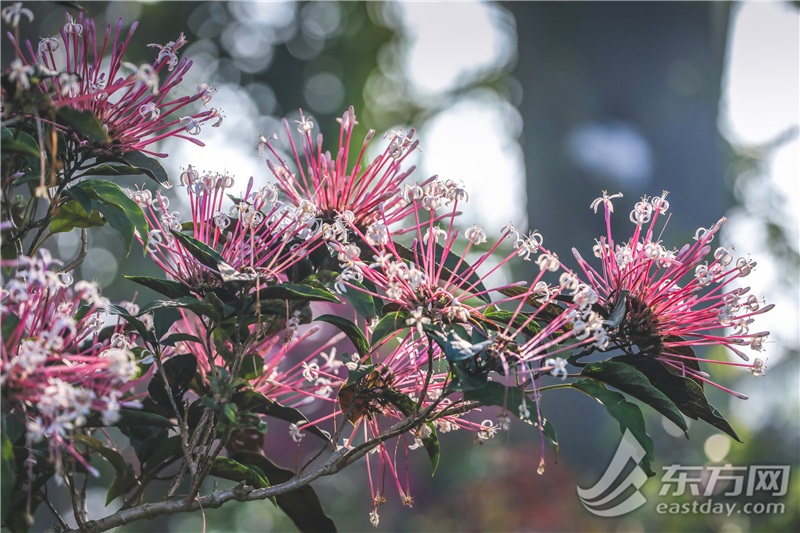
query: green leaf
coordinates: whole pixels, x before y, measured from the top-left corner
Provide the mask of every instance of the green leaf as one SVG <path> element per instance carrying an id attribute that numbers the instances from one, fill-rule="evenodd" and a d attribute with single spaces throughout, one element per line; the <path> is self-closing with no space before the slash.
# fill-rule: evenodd
<path id="1" fill-rule="evenodd" d="M 260 298 L 264 299 L 287 300 L 310 301 L 324 301 L 336 303 L 341 303 L 335 294 L 322 287 L 314 287 L 301 283 L 281 283 L 262 288 L 259 292 Z"/>
<path id="2" fill-rule="evenodd" d="M 112 141 L 98 118 L 94 114 L 89 111 L 80 111 L 69 106 L 59 107 L 58 116 L 61 122 L 75 130 L 78 133 L 91 141 L 101 143 L 108 143 Z"/>
<path id="3" fill-rule="evenodd" d="M 450 329 L 446 337 L 442 334 L 438 332 L 432 332 L 431 337 L 444 350 L 446 358 L 451 363 L 459 361 L 474 360 L 479 353 L 492 344 L 494 340 L 490 338 L 476 344 L 472 344 L 469 340 L 462 339 L 455 330 Z"/>
<path id="4" fill-rule="evenodd" d="M 375 346 L 385 337 L 401 329 L 408 327 L 405 322 L 410 316 L 406 311 L 397 311 L 395 312 L 389 313 L 382 317 L 373 329 L 371 336 L 371 346 Z"/>
<path id="5" fill-rule="evenodd" d="M 520 407 L 525 400 L 526 405 L 532 405 L 535 403 L 527 398 L 519 387 L 507 387 L 498 382 L 487 382 L 485 386 L 479 389 L 466 391 L 464 393 L 464 399 L 468 401 L 477 401 L 484 405 L 498 406 L 507 410 L 519 418 L 527 422 L 531 422 L 530 418 L 521 417 Z"/>
<path id="6" fill-rule="evenodd" d="M 429 430 L 429 435 L 421 439 L 424 446 L 427 452 L 432 465 L 432 476 L 436 472 L 440 459 L 440 445 L 435 424 L 432 422 L 426 422 L 425 424 Z M 407 417 L 412 415 L 416 409 L 416 403 L 407 395 L 401 393 L 393 389 L 387 389 L 380 395 L 385 399 L 403 413 Z"/>
<path id="7" fill-rule="evenodd" d="M 81 190 L 89 197 L 97 201 L 98 203 L 93 202 L 93 208 L 101 213 L 108 221 L 111 226 L 122 234 L 126 245 L 126 253 L 130 252 L 134 231 L 138 234 L 143 241 L 143 245 L 147 244 L 149 226 L 141 207 L 135 202 L 115 183 L 104 180 L 87 180 L 79 183 L 73 187 Z"/>
<path id="8" fill-rule="evenodd" d="M 2 152 L 13 152 L 23 154 L 38 159 L 40 158 L 40 154 L 35 144 L 30 144 L 20 139 L 8 138 L 9 139 L 3 138 L 2 143 Z M 22 135 L 27 135 L 27 137 L 33 140 L 29 135 L 23 133 Z"/>
<path id="9" fill-rule="evenodd" d="M 151 302 L 147 305 L 140 309 L 139 316 L 158 309 L 169 308 L 178 308 L 189 309 L 199 316 L 207 316 L 217 323 L 221 317 L 216 307 L 209 303 L 191 296 L 183 297 L 171 300 L 156 300 Z"/>
<path id="10" fill-rule="evenodd" d="M 111 163 L 109 164 L 101 164 L 85 170 L 81 177 L 90 175 L 95 176 L 130 176 L 146 174 L 144 170 L 128 165 L 116 163 Z"/>
<path id="11" fill-rule="evenodd" d="M 503 327 L 513 321 L 512 328 L 519 329 L 524 325 L 529 315 L 521 312 L 517 313 L 503 310 L 487 311 L 482 316 L 491 322 L 500 323 Z M 524 328 L 523 333 L 534 337 L 541 329 L 537 320 L 531 320 Z M 486 321 L 481 322 L 486 323 Z"/>
<path id="12" fill-rule="evenodd" d="M 250 354 L 243 358 L 239 376 L 244 379 L 250 380 L 251 379 L 255 379 L 262 375 L 264 367 L 264 358 L 257 354 Z"/>
<path id="13" fill-rule="evenodd" d="M 120 419 L 113 425 L 118 426 L 145 426 L 169 429 L 175 426 L 169 419 L 157 414 L 139 410 L 127 409 L 119 409 Z"/>
<path id="14" fill-rule="evenodd" d="M 554 449 L 554 455 L 556 464 L 558 461 L 559 444 L 557 435 L 554 427 L 547 419 L 543 419 L 543 433 L 550 441 Z"/>
<path id="15" fill-rule="evenodd" d="M 251 390 L 244 390 L 233 395 L 231 401 L 238 405 L 240 413 L 248 411 L 274 417 L 301 426 L 309 421 L 301 412 L 296 409 L 284 406 L 267 398 L 261 393 Z M 320 429 L 316 426 L 302 427 L 302 430 L 313 434 L 329 442 L 331 441 L 331 437 L 329 433 Z"/>
<path id="16" fill-rule="evenodd" d="M 69 232 L 76 228 L 82 228 L 99 227 L 103 226 L 107 223 L 100 213 L 91 210 L 91 216 L 76 200 L 69 200 L 56 208 L 54 216 L 51 219 L 49 228 L 51 233 Z"/>
<path id="17" fill-rule="evenodd" d="M 73 440 L 96 452 L 108 461 L 114 469 L 115 473 L 115 478 L 107 494 L 106 505 L 122 494 L 135 484 L 135 477 L 132 466 L 126 462 L 120 453 L 112 449 L 107 447 L 100 441 L 86 435 L 75 435 Z"/>
<path id="18" fill-rule="evenodd" d="M 176 405 L 181 406 L 183 395 L 188 391 L 190 384 L 194 377 L 197 369 L 197 360 L 193 354 L 178 354 L 163 362 L 164 373 L 166 374 L 167 382 Z M 159 405 L 167 409 L 171 412 L 173 408 L 166 390 L 161 372 L 157 372 L 152 378 L 148 386 L 148 392 L 151 398 Z"/>
<path id="19" fill-rule="evenodd" d="M 176 342 L 184 341 L 196 343 L 202 343 L 202 340 L 198 337 L 194 335 L 186 333 L 174 333 L 162 339 L 160 341 L 161 345 L 171 346 L 175 346 Z"/>
<path id="20" fill-rule="evenodd" d="M 167 173 L 158 160 L 137 151 L 134 151 L 124 154 L 124 161 L 133 167 L 138 169 L 160 184 L 166 186 L 171 186 Z"/>
<path id="21" fill-rule="evenodd" d="M 625 400 L 622 394 L 609 390 L 603 384 L 591 379 L 584 379 L 571 383 L 572 387 L 583 392 L 599 401 L 616 420 L 619 424 L 621 433 L 628 429 L 645 451 L 645 455 L 641 462 L 642 467 L 650 478 L 655 475 L 651 467 L 654 456 L 654 444 L 652 438 L 647 434 L 643 416 L 638 406 Z"/>
<path id="22" fill-rule="evenodd" d="M 12 443 L 5 431 L 5 423 L 3 423 L 3 431 L 0 438 L 0 523 L 5 524 L 8 513 L 11 508 L 11 496 L 16 480 L 16 462 Z"/>
<path id="23" fill-rule="evenodd" d="M 171 229 L 171 232 L 191 255 L 202 264 L 214 271 L 219 272 L 219 264 L 227 264 L 221 255 L 215 250 L 204 243 L 188 235 Z"/>
<path id="24" fill-rule="evenodd" d="M 148 342 L 155 342 L 155 338 L 152 331 L 148 330 L 145 324 L 139 319 L 128 313 L 127 309 L 113 304 L 109 306 L 109 312 L 120 316 L 144 339 Z"/>
<path id="25" fill-rule="evenodd" d="M 689 430 L 686 422 L 674 402 L 668 398 L 665 394 L 653 386 L 646 376 L 627 363 L 611 361 L 602 361 L 587 364 L 581 371 L 581 376 L 597 379 L 649 405 L 678 426 L 685 433 Z"/>
<path id="26" fill-rule="evenodd" d="M 351 288 L 340 295 L 343 298 L 350 304 L 361 317 L 368 318 L 381 315 L 381 305 L 380 300 L 376 301 L 376 298 L 364 291 L 368 290 L 372 292 L 376 292 L 374 285 L 366 279 L 362 284 L 355 280 L 351 280 L 347 283 L 358 288 Z"/>
<path id="27" fill-rule="evenodd" d="M 155 434 L 143 442 L 141 447 L 137 451 L 137 455 L 143 463 L 142 472 L 150 473 L 155 471 L 166 462 L 182 454 L 182 446 L 180 434 L 167 437 L 166 430 Z"/>
<path id="28" fill-rule="evenodd" d="M 335 523 L 326 514 L 316 493 L 311 485 L 306 485 L 302 487 L 275 497 L 278 506 L 292 521 L 301 533 L 322 532 L 336 533 Z M 290 470 L 277 466 L 265 456 L 255 452 L 242 451 L 231 454 L 231 459 L 241 464 L 257 468 L 274 485 L 286 483 L 295 477 L 294 473 Z"/>
<path id="29" fill-rule="evenodd" d="M 355 323 L 347 319 L 335 315 L 327 314 L 318 317 L 314 320 L 325 322 L 335 326 L 345 333 L 352 342 L 359 354 L 363 357 L 369 354 L 370 350 L 370 346 L 365 335 Z"/>
<path id="30" fill-rule="evenodd" d="M 172 326 L 182 318 L 180 312 L 175 307 L 164 307 L 153 310 L 153 328 L 156 338 L 160 339 L 166 335 Z"/>
<path id="31" fill-rule="evenodd" d="M 655 388 L 664 393 L 677 407 L 685 415 L 694 420 L 701 419 L 720 430 L 739 442 L 742 442 L 733 428 L 717 410 L 707 400 L 701 386 L 693 379 L 681 376 L 671 371 L 660 362 L 652 357 L 635 355 L 637 356 L 619 356 L 611 360 L 622 362 L 633 366 L 645 376 Z"/>
<path id="32" fill-rule="evenodd" d="M 210 475 L 238 482 L 244 481 L 248 485 L 255 488 L 268 488 L 270 484 L 265 475 L 257 467 L 247 466 L 227 457 L 217 457 L 210 471 Z"/>
<path id="33" fill-rule="evenodd" d="M 169 298 L 178 298 L 186 296 L 190 296 L 191 292 L 187 286 L 177 281 L 156 278 L 145 276 L 123 276 L 128 280 L 151 289 Z"/>

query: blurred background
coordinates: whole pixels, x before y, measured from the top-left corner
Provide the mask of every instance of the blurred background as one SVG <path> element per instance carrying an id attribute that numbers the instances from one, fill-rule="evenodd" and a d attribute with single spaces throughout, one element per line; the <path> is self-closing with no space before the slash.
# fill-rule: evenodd
<path id="1" fill-rule="evenodd" d="M 617 235 L 630 235 L 627 212 L 640 197 L 669 189 L 672 217 L 662 238 L 669 248 L 689 241 L 697 228 L 729 217 L 720 240 L 759 261 L 747 283 L 777 309 L 759 318 L 759 329 L 771 329 L 766 378 L 713 368 L 713 378 L 751 397 L 745 402 L 711 390 L 710 401 L 728 418 L 745 443 L 741 445 L 700 422 L 691 425 L 689 441 L 659 415 L 645 411 L 656 446 L 656 472 L 664 465 L 793 465 L 791 485 L 782 514 L 664 515 L 655 512 L 656 502 L 692 501 L 689 497 L 658 497 L 660 475 L 642 487 L 649 503 L 620 519 L 592 517 L 580 504 L 574 487 L 592 487 L 609 463 L 620 438 L 617 424 L 594 402 L 575 392 L 557 390 L 543 399 L 543 411 L 557 429 L 561 446 L 557 465 L 550 453 L 544 475 L 538 475 L 539 433 L 522 424 L 479 447 L 468 434 L 442 435 L 442 460 L 435 478 L 423 453 L 412 457 L 413 509 L 404 508 L 393 494 L 380 510 L 383 531 L 800 531 L 800 427 L 798 349 L 800 166 L 798 144 L 800 77 L 800 11 L 797 3 L 659 2 L 655 3 L 491 2 L 462 3 L 296 2 L 147 2 L 82 2 L 99 27 L 120 17 L 141 22 L 127 53 L 129 62 L 152 61 L 151 43 L 164 43 L 185 32 L 190 44 L 180 51 L 195 62 L 185 86 L 188 92 L 201 82 L 217 87 L 213 104 L 228 116 L 222 127 L 201 132 L 206 148 L 171 140 L 160 147 L 171 156 L 163 161 L 174 182 L 185 165 L 232 174 L 242 186 L 251 175 L 263 183 L 272 178 L 255 149 L 259 134 L 281 133 L 280 118 L 297 119 L 299 107 L 334 141 L 339 131 L 335 119 L 352 103 L 362 132 L 414 127 L 421 142 L 416 180 L 433 174 L 467 183 L 471 196 L 463 218 L 466 224 L 478 223 L 494 236 L 506 222 L 543 232 L 547 247 L 568 259 L 574 245 L 587 255 L 604 225 L 588 206 L 604 190 L 624 193 L 615 217 Z M 111 300 L 129 297 L 134 287 L 121 276 L 144 273 L 153 266 L 135 250 L 127 260 L 114 231 L 90 232 L 92 249 L 80 275 L 98 280 Z M 314 485 L 341 531 L 367 531 L 370 497 L 363 463 Z M 206 511 L 207 531 L 286 531 L 294 527 L 267 502 Z M 32 37 L 55 35 L 64 21 L 64 6 L 43 2 L 26 4 L 37 17 L 22 33 Z M 203 520 L 197 515 L 176 515 L 158 522 L 156 530 L 200 531 Z M 78 248 L 78 233 L 60 235 L 55 243 L 62 258 L 73 258 Z M 527 263 L 500 275 L 508 279 L 525 279 Z M 154 524 L 142 522 L 120 531 L 153 531 Z M 103 494 L 97 491 L 97 510 L 102 516 Z M 4 42 L 4 64 L 11 51 Z M 142 292 L 139 303 L 153 296 Z"/>

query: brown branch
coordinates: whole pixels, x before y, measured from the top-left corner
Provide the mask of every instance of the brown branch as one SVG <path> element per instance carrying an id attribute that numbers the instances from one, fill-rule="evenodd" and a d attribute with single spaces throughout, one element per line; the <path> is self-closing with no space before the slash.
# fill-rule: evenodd
<path id="1" fill-rule="evenodd" d="M 200 509 L 218 508 L 230 501 L 253 501 L 267 499 L 302 488 L 318 478 L 335 474 L 367 454 L 371 450 L 385 441 L 401 434 L 425 422 L 435 405 L 431 405 L 417 416 L 408 417 L 391 427 L 386 433 L 352 448 L 334 450 L 319 469 L 280 484 L 265 488 L 256 489 L 241 483 L 227 490 L 217 491 L 205 496 L 155 502 L 119 511 L 102 519 L 88 521 L 80 531 L 91 533 L 100 533 L 138 520 L 154 518 L 158 516 L 194 511 Z M 69 530 L 63 533 L 69 533 L 76 530 Z"/>

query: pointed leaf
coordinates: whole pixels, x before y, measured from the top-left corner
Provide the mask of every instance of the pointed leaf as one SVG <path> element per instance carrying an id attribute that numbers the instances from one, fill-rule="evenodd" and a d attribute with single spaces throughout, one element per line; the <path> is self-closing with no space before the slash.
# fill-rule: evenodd
<path id="1" fill-rule="evenodd" d="M 165 187 L 172 188 L 166 171 L 159 161 L 140 152 L 134 151 L 124 154 L 124 161 L 135 168 L 139 169 L 151 178 Z"/>
<path id="2" fill-rule="evenodd" d="M 336 533 L 335 523 L 327 516 L 315 491 L 309 484 L 302 487 L 275 497 L 278 506 L 293 522 L 301 533 Z M 292 471 L 278 466 L 263 455 L 255 452 L 242 451 L 231 454 L 231 459 L 241 464 L 256 468 L 274 485 L 286 483 L 295 477 Z"/>
<path id="3" fill-rule="evenodd" d="M 582 369 L 581 375 L 601 381 L 620 390 L 649 405 L 678 426 L 685 433 L 689 430 L 686 422 L 674 402 L 651 384 L 647 377 L 631 365 L 613 361 L 602 361 L 589 364 Z"/>
<path id="4" fill-rule="evenodd" d="M 385 399 L 399 410 L 406 416 L 412 416 L 416 410 L 416 402 L 410 397 L 393 389 L 386 389 L 381 393 L 381 397 Z M 430 431 L 429 435 L 421 440 L 427 452 L 432 465 L 432 475 L 434 474 L 438 466 L 440 458 L 440 446 L 436 428 L 433 422 L 426 422 L 425 424 Z"/>
<path id="5" fill-rule="evenodd" d="M 145 276 L 124 276 L 126 279 L 149 288 L 169 298 L 178 298 L 186 296 L 190 296 L 191 292 L 187 286 L 177 281 L 156 278 Z"/>
<path id="6" fill-rule="evenodd" d="M 379 321 L 373 329 L 371 336 L 371 345 L 374 346 L 378 344 L 382 339 L 389 335 L 394 333 L 399 330 L 408 327 L 405 322 L 410 316 L 406 311 L 398 311 L 384 315 Z"/>
<path id="7" fill-rule="evenodd" d="M 246 466 L 232 459 L 225 457 L 217 457 L 210 471 L 210 475 L 238 482 L 244 481 L 248 485 L 255 488 L 266 488 L 271 485 L 262 471 L 256 467 Z"/>
<path id="8" fill-rule="evenodd" d="M 91 215 L 87 213 L 81 205 L 76 200 L 69 200 L 56 208 L 54 216 L 51 219 L 49 228 L 51 233 L 69 232 L 76 228 L 83 228 L 100 227 L 104 226 L 107 222 L 100 213 L 90 209 Z"/>
<path id="9" fill-rule="evenodd" d="M 325 322 L 335 326 L 345 333 L 355 346 L 357 351 L 363 357 L 369 354 L 370 350 L 370 346 L 365 335 L 357 325 L 350 320 L 334 315 L 327 314 L 318 317 L 314 320 Z"/>
<path id="10" fill-rule="evenodd" d="M 641 462 L 642 467 L 650 478 L 655 475 L 651 467 L 654 456 L 654 443 L 651 437 L 647 434 L 643 417 L 638 406 L 625 400 L 622 394 L 609 390 L 601 383 L 594 380 L 586 379 L 571 383 L 572 387 L 583 392 L 599 401 L 619 424 L 621 433 L 628 429 L 634 436 L 645 451 L 645 455 Z"/>
<path id="11" fill-rule="evenodd" d="M 320 287 L 314 287 L 301 283 L 281 283 L 262 288 L 259 292 L 260 298 L 265 299 L 311 301 L 324 301 L 336 303 L 341 303 L 335 294 L 324 288 Z"/>
<path id="12" fill-rule="evenodd" d="M 135 202 L 115 183 L 104 180 L 85 180 L 72 187 L 79 189 L 89 197 L 98 201 L 99 205 L 93 204 L 93 208 L 105 216 L 111 226 L 121 232 L 126 241 L 126 251 L 130 251 L 129 239 L 132 240 L 134 229 L 146 245 L 149 230 L 149 226 L 140 206 Z M 118 211 L 122 213 L 122 220 L 116 220 Z M 109 211 L 109 207 L 116 208 Z"/>
<path id="13" fill-rule="evenodd" d="M 260 393 L 252 390 L 245 390 L 237 393 L 232 397 L 231 401 L 237 405 L 240 412 L 248 411 L 274 417 L 301 426 L 306 423 L 308 423 L 308 419 L 298 410 L 290 407 L 283 406 L 278 403 L 271 400 Z M 300 428 L 304 431 L 307 431 L 329 442 L 331 441 L 331 437 L 329 433 L 315 426 L 311 426 Z"/>
<path id="14" fill-rule="evenodd" d="M 644 374 L 654 387 L 664 393 L 677 407 L 685 415 L 694 420 L 701 419 L 740 442 L 742 442 L 733 428 L 708 401 L 701 386 L 695 380 L 674 373 L 653 357 L 638 356 L 621 356 L 611 359 L 631 365 Z"/>
<path id="15" fill-rule="evenodd" d="M 227 264 L 222 256 L 215 250 L 204 243 L 188 235 L 171 229 L 171 232 L 186 249 L 190 254 L 202 264 L 214 271 L 219 271 L 219 265 L 223 263 Z"/>
<path id="16" fill-rule="evenodd" d="M 98 118 L 91 111 L 81 111 L 68 106 L 63 106 L 58 109 L 58 116 L 61 122 L 77 132 L 84 137 L 94 142 L 101 143 L 109 143 L 111 140 L 107 132 Z"/>

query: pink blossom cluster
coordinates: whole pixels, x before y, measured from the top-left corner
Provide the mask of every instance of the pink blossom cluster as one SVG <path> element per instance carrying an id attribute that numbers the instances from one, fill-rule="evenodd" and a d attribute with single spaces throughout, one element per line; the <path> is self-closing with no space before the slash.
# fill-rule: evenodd
<path id="1" fill-rule="evenodd" d="M 121 407 L 138 405 L 127 394 L 139 380 L 139 370 L 133 350 L 133 340 L 112 322 L 110 336 L 100 334 L 107 325 L 106 312 L 110 302 L 100 294 L 96 284 L 85 281 L 73 282 L 72 275 L 50 269 L 57 263 L 43 250 L 38 257 L 24 257 L 12 262 L 4 262 L 4 268 L 16 267 L 16 275 L 3 283 L 1 299 L 3 331 L 2 358 L 0 362 L 0 384 L 3 390 L 4 410 L 26 427 L 30 444 L 46 440 L 53 460 L 60 466 L 62 450 L 68 452 L 90 470 L 94 471 L 73 445 L 72 437 L 87 425 L 90 415 L 98 418 L 93 425 L 111 425 L 119 419 Z"/>
<path id="2" fill-rule="evenodd" d="M 28 39 L 19 44 L 12 34 L 7 34 L 19 57 L 10 64 L 10 78 L 23 89 L 34 85 L 44 94 L 49 95 L 56 108 L 69 107 L 79 111 L 88 111 L 99 120 L 112 141 L 99 149 L 116 155 L 136 150 L 164 158 L 167 154 L 152 152 L 151 144 L 168 137 L 182 138 L 203 146 L 196 136 L 204 123 L 212 121 L 214 127 L 223 121 L 220 112 L 213 108 L 193 112 L 190 105 L 199 101 L 207 108 L 215 89 L 203 83 L 192 94 L 174 97 L 192 64 L 191 60 L 178 57 L 178 50 L 187 43 L 182 32 L 178 38 L 163 45 L 153 44 L 147 45 L 158 49 L 155 61 L 136 66 L 123 60 L 138 23 L 134 22 L 124 36 L 121 17 L 113 29 L 110 25 L 98 36 L 94 21 L 81 12 L 75 19 L 68 14 L 59 38 L 43 37 L 35 48 Z"/>

